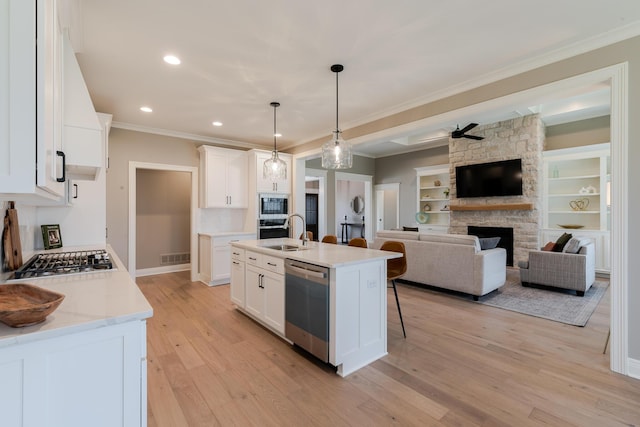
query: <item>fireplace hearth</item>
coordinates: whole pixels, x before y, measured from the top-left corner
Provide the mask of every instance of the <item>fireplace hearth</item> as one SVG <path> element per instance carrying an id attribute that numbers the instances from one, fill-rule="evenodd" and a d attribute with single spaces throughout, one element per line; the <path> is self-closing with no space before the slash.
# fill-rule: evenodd
<path id="1" fill-rule="evenodd" d="M 507 266 L 513 266 L 514 241 L 513 232 L 513 228 L 509 227 L 502 227 L 468 226 L 468 235 L 474 235 L 480 238 L 499 237 L 501 238 L 497 246 L 503 248 L 507 251 L 507 258 L 506 262 Z"/>

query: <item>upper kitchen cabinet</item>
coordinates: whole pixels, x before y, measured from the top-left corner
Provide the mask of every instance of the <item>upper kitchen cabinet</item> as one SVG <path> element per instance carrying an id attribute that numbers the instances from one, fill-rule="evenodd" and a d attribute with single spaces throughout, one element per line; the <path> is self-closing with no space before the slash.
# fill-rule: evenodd
<path id="1" fill-rule="evenodd" d="M 256 192 L 259 193 L 285 193 L 287 194 L 291 192 L 291 176 L 292 170 L 291 166 L 292 162 L 292 156 L 287 154 L 278 153 L 280 159 L 282 159 L 287 165 L 286 179 L 274 181 L 264 178 L 263 172 L 264 162 L 271 158 L 271 151 L 251 150 L 250 152 L 252 157 L 251 164 L 255 166 Z"/>
<path id="2" fill-rule="evenodd" d="M 64 195 L 64 170 L 65 156 L 62 146 L 62 38 L 57 16 L 56 2 L 52 0 L 45 1 L 1 0 L 0 5 L 0 62 L 7 65 L 0 68 L 0 92 L 4 93 L 0 100 L 0 195 L 18 200 L 58 199 Z"/>
<path id="3" fill-rule="evenodd" d="M 101 128 L 73 52 L 66 44 L 59 24 L 56 0 L 25 1 L 21 0 L 0 0 L 0 63 L 8 65 L 0 68 L 0 91 L 3 95 L 0 100 L 0 199 L 12 199 L 34 204 L 47 203 L 64 198 L 66 177 L 94 179 L 103 157 L 101 150 Z"/>
<path id="4" fill-rule="evenodd" d="M 103 166 L 104 158 L 102 139 L 102 127 L 93 105 L 69 38 L 65 35 L 63 45 L 64 60 L 63 99 L 63 145 L 66 155 L 66 170 L 68 177 L 75 179 L 82 179 L 95 180 L 98 173 Z"/>
<path id="5" fill-rule="evenodd" d="M 248 162 L 247 155 L 245 151 L 213 147 L 203 145 L 198 148 L 200 157 L 200 208 L 247 208 L 247 201 L 248 185 L 247 180 Z"/>

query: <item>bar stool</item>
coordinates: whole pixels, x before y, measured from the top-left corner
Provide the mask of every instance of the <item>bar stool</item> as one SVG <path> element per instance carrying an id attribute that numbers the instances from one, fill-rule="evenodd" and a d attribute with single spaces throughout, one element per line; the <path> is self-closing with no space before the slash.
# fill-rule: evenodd
<path id="1" fill-rule="evenodd" d="M 338 244 L 337 243 L 337 236 L 333 235 L 325 235 L 322 239 L 322 243 Z"/>
<path id="2" fill-rule="evenodd" d="M 311 231 L 306 231 L 307 239 L 307 240 L 312 241 L 313 241 L 313 232 Z M 303 234 L 301 233 L 299 237 L 300 240 L 304 239 L 303 238 Z"/>
<path id="3" fill-rule="evenodd" d="M 397 292 L 395 280 L 399 278 L 405 274 L 407 270 L 406 252 L 404 244 L 402 242 L 394 241 L 386 241 L 381 245 L 380 250 L 403 253 L 401 258 L 389 259 L 387 261 L 387 280 L 391 280 L 391 281 L 395 296 L 398 310 L 403 332 L 404 338 L 406 338 L 406 334 L 401 311 Z"/>
<path id="4" fill-rule="evenodd" d="M 357 247 L 366 248 L 368 247 L 366 239 L 362 238 L 353 238 L 348 242 L 348 246 L 352 246 Z"/>

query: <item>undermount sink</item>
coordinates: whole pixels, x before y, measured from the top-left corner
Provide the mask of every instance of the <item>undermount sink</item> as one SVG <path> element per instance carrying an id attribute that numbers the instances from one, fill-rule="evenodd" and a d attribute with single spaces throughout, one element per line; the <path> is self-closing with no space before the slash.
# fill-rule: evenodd
<path id="1" fill-rule="evenodd" d="M 279 244 L 277 245 L 263 246 L 261 247 L 265 248 L 282 251 L 296 251 L 309 249 L 306 247 L 302 247 L 295 245 L 283 244 Z"/>

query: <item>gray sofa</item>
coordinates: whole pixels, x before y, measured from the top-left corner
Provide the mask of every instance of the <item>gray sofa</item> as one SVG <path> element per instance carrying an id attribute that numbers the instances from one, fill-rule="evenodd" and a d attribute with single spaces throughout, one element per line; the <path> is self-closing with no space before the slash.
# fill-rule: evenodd
<path id="1" fill-rule="evenodd" d="M 521 283 L 525 286 L 529 283 L 574 290 L 578 296 L 583 296 L 595 281 L 595 245 L 590 241 L 584 240 L 580 245 L 577 253 L 554 252 L 548 251 L 529 251 L 529 261 L 519 261 Z"/>
<path id="2" fill-rule="evenodd" d="M 370 247 L 374 249 L 379 249 L 383 242 L 389 240 L 401 241 L 405 245 L 407 256 L 407 271 L 401 279 L 470 294 L 476 299 L 504 285 L 506 278 L 506 250 L 502 248 L 497 248 L 486 250 L 481 250 L 478 237 L 466 235 L 421 233 L 410 231 L 379 231 Z"/>

